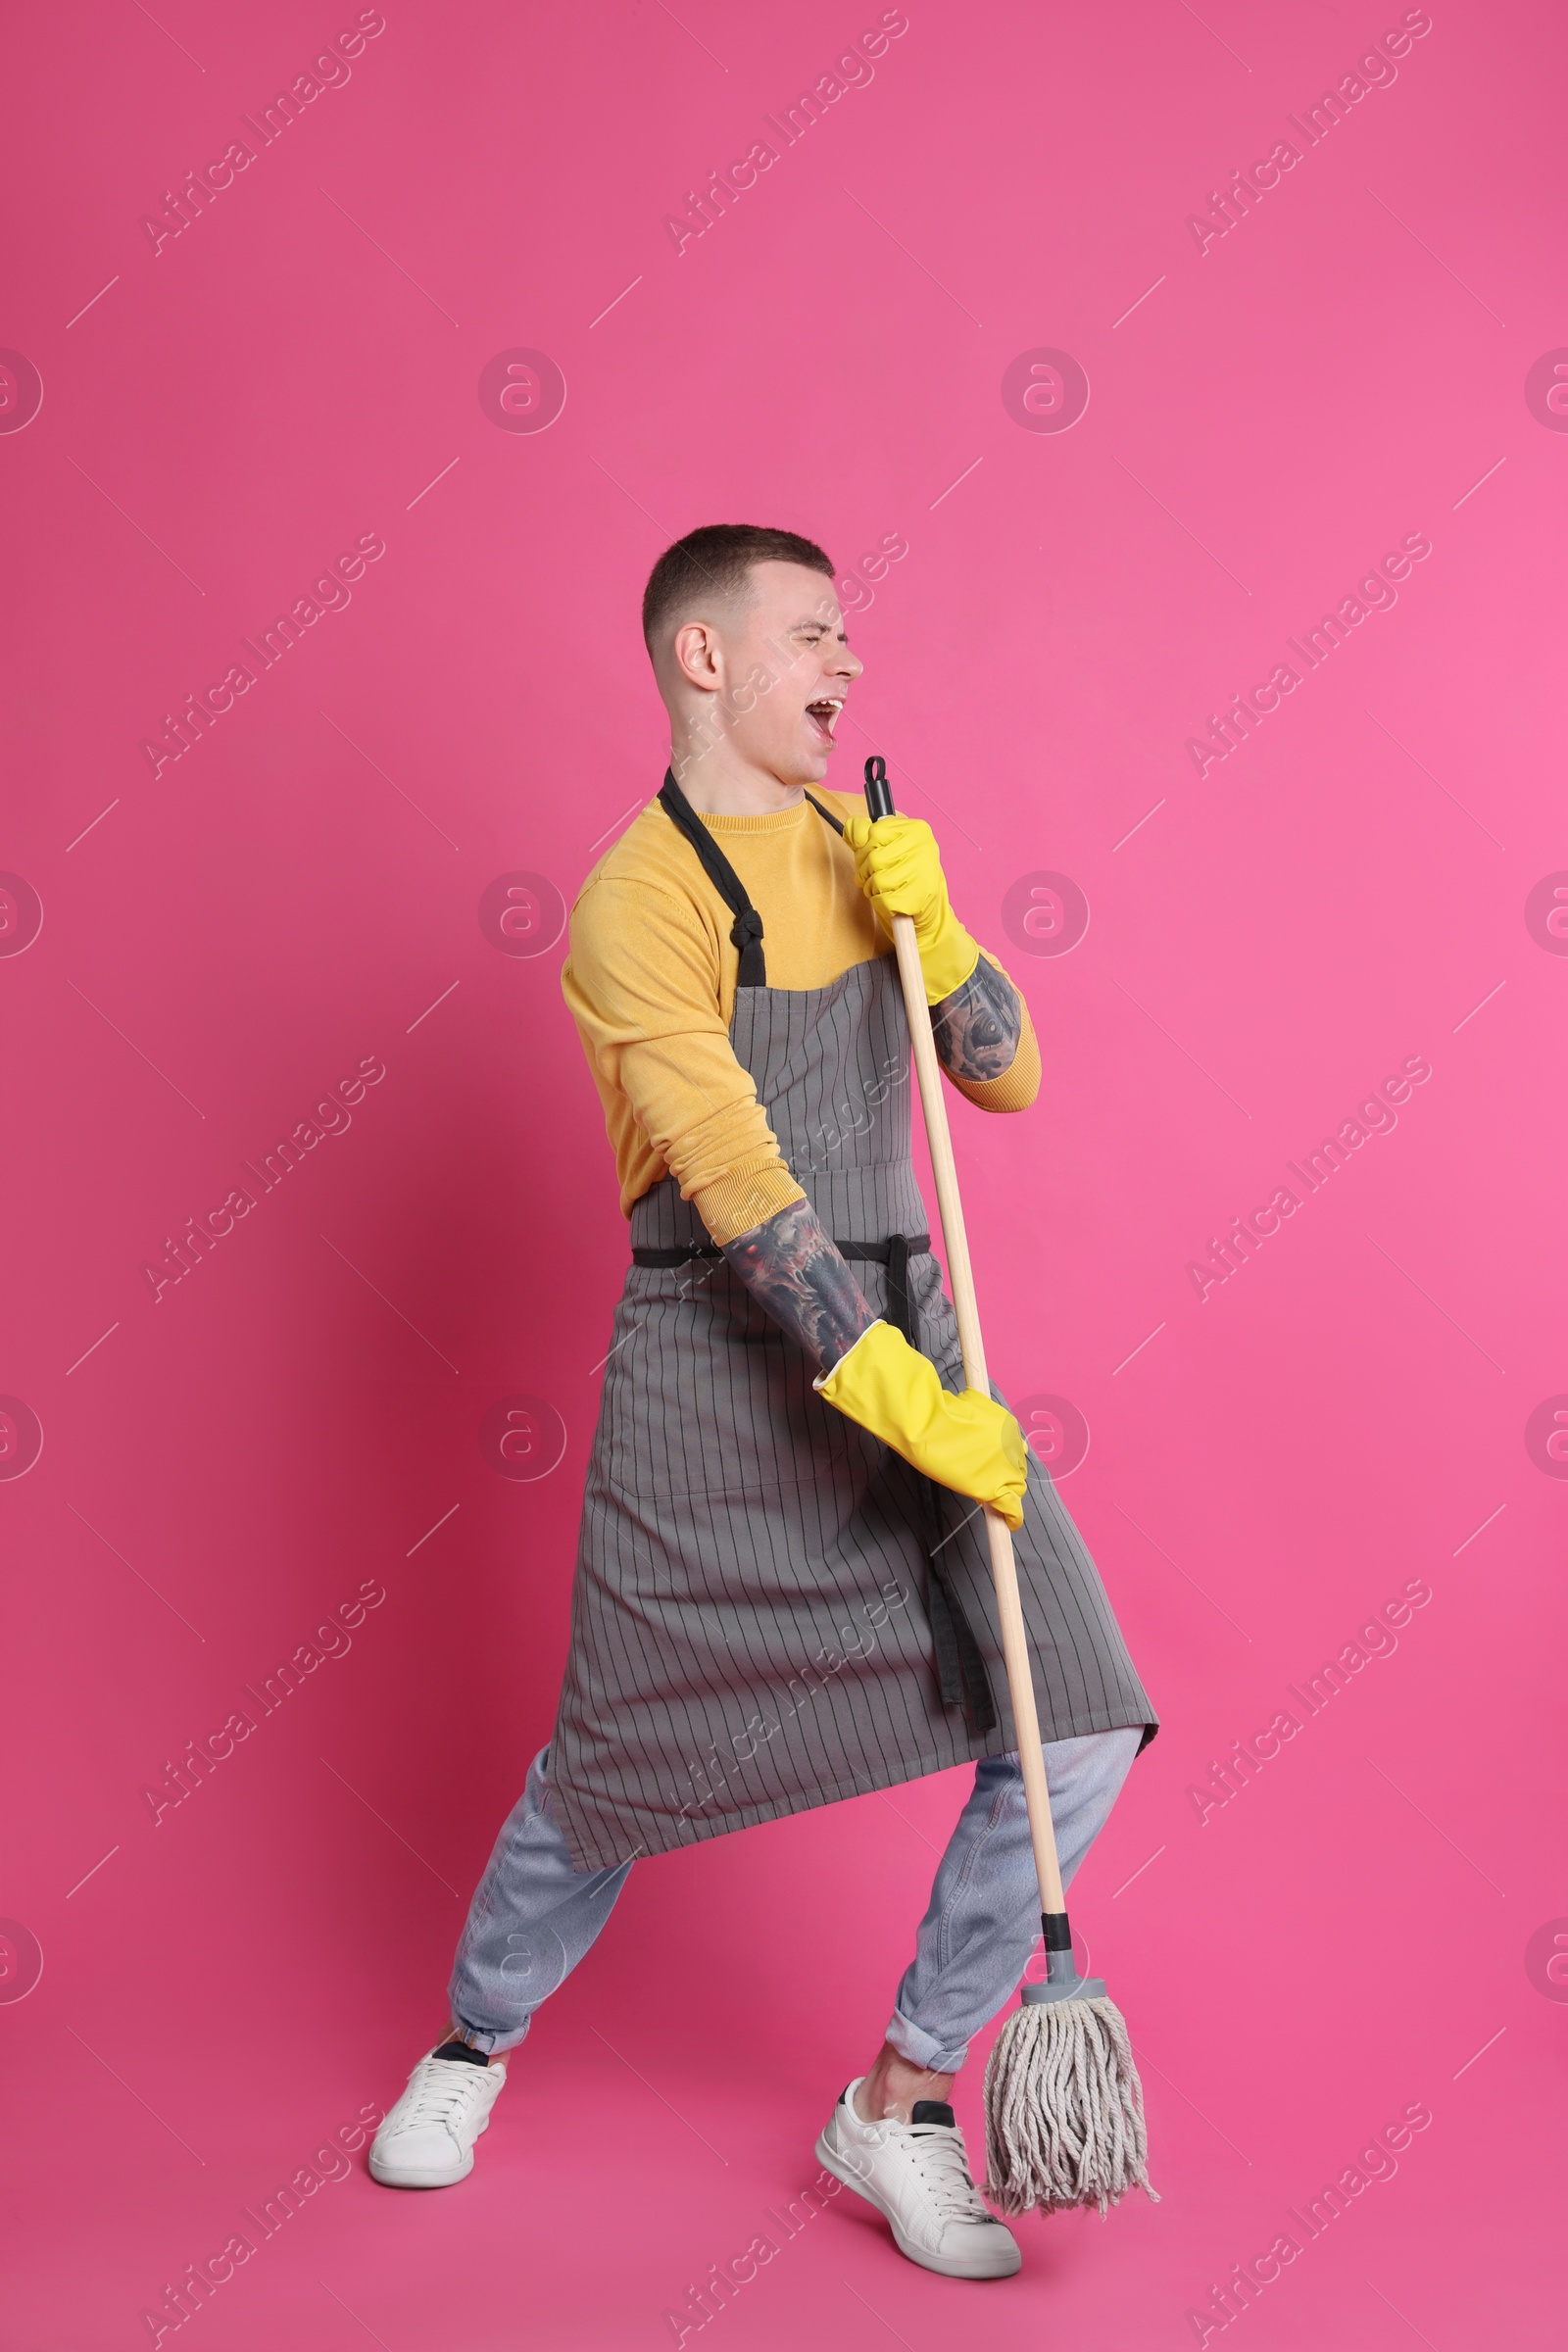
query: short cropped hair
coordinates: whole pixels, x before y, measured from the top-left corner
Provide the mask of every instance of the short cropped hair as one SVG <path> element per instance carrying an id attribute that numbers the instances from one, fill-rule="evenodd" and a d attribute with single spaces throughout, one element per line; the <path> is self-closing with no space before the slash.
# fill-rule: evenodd
<path id="1" fill-rule="evenodd" d="M 766 562 L 791 563 L 834 578 L 834 564 L 818 545 L 788 530 L 745 524 L 716 524 L 698 528 L 664 551 L 652 569 L 643 598 L 642 618 L 645 641 L 652 656 L 657 636 L 686 608 L 713 595 L 729 602 L 743 597 L 751 565 Z"/>

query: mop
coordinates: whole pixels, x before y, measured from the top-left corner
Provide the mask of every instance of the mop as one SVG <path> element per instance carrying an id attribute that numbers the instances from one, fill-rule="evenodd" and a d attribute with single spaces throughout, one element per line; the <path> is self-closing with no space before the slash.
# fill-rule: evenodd
<path id="1" fill-rule="evenodd" d="M 1000 1514 L 985 1510 L 1003 1649 L 1040 1892 L 1047 1978 L 1021 1986 L 1021 2006 L 1005 2021 L 985 2070 L 988 2195 L 1005 2216 L 1093 2204 L 1102 2212 L 1135 2186 L 1157 2198 L 1149 2182 L 1143 2094 L 1124 2019 L 1100 1979 L 1078 1977 L 1060 1877 L 1010 1531 Z M 991 1395 L 939 1066 L 912 918 L 895 915 L 893 933 L 924 1115 L 966 1383 L 985 1396 Z M 895 813 L 882 758 L 865 762 L 865 797 L 871 820 Z"/>

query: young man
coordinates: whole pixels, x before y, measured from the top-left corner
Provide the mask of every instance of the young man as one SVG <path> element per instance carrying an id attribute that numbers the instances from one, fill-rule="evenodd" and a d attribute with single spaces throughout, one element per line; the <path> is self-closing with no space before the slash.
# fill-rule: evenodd
<path id="1" fill-rule="evenodd" d="M 817 2157 L 888 2218 L 901 2252 L 946 2276 L 990 2279 L 1018 2270 L 1018 2247 L 977 2194 L 948 2095 L 972 2034 L 1002 2007 L 1029 1960 L 1040 1913 L 980 1511 L 990 1503 L 1013 1526 L 1063 1881 L 1070 1880 L 1155 1722 L 1084 1544 L 1003 1402 L 963 1388 L 959 1346 L 909 1156 L 909 1045 L 889 932 L 895 912 L 913 918 L 941 1061 L 956 1089 L 983 1110 L 1024 1109 L 1039 1091 L 1040 1055 L 1022 998 L 953 913 L 930 827 L 904 816 L 869 822 L 858 795 L 818 795 L 846 696 L 863 666 L 849 647 L 826 555 L 794 533 L 728 524 L 695 531 L 661 557 L 644 595 L 644 632 L 671 727 L 671 764 L 662 792 L 590 874 L 573 908 L 564 985 L 602 1099 L 632 1240 L 587 1479 L 567 1665 L 557 1720 L 475 1893 L 450 1984 L 451 2025 L 377 2132 L 369 2166 L 385 2184 L 434 2187 L 462 2180 L 531 2017 L 602 1929 L 635 1858 L 972 1760 L 975 1785 L 945 1852 L 880 2050 L 831 2109 Z"/>

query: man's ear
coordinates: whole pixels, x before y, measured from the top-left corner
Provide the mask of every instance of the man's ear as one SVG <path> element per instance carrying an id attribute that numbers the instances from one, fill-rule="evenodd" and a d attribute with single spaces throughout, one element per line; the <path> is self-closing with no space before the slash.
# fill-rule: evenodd
<path id="1" fill-rule="evenodd" d="M 682 624 L 675 632 L 671 649 L 673 669 L 682 682 L 707 690 L 716 689 L 722 682 L 717 631 L 711 622 L 693 619 Z"/>

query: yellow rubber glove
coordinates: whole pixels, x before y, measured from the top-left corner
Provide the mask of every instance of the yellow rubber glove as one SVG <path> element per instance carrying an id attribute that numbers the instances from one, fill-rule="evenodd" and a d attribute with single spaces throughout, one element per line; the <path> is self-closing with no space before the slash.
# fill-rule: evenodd
<path id="1" fill-rule="evenodd" d="M 952 911 L 935 836 L 925 821 L 896 814 L 871 820 L 861 812 L 847 819 L 844 838 L 855 854 L 858 880 L 891 937 L 893 915 L 907 914 L 913 922 L 929 1004 L 939 1004 L 972 975 L 979 958 L 979 946 Z"/>
<path id="2" fill-rule="evenodd" d="M 812 1384 L 828 1402 L 895 1449 L 917 1470 L 948 1489 L 997 1509 L 1014 1531 L 1020 1526 L 1027 1474 L 1026 1448 L 1019 1425 L 1007 1409 L 972 1388 L 955 1396 L 943 1389 L 934 1365 L 886 1321 L 876 1320 L 831 1369 Z"/>

